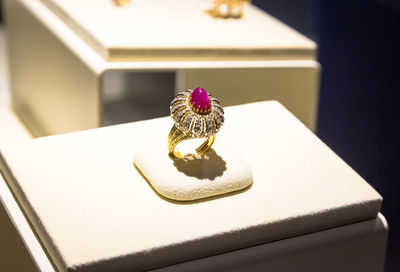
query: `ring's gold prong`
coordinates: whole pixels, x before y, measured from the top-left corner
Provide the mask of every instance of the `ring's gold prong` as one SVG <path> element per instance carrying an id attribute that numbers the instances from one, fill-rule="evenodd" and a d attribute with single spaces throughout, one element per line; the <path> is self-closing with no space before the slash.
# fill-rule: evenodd
<path id="1" fill-rule="evenodd" d="M 184 141 L 193 138 L 190 136 L 185 134 L 181 131 L 174 125 L 171 130 L 168 136 L 168 149 L 171 156 L 175 158 L 179 158 L 180 159 L 185 157 L 176 149 L 176 146 L 180 143 Z M 211 136 L 207 137 L 207 138 L 199 147 L 195 149 L 198 155 L 201 155 L 207 152 L 215 141 L 216 136 L 217 135 L 213 134 Z"/>

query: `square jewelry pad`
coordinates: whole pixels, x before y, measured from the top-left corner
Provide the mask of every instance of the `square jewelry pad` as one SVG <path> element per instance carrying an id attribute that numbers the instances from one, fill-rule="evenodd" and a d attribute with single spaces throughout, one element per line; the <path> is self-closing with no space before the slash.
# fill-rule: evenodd
<path id="1" fill-rule="evenodd" d="M 233 146 L 238 155 L 247 162 L 253 173 L 253 184 L 248 189 L 235 194 L 186 203 L 167 200 L 157 194 L 132 164 L 135 150 L 140 146 L 152 146 L 151 135 L 160 134 L 166 142 L 154 144 L 167 147 L 167 136 L 173 124 L 169 117 L 61 135 L 40 138 L 4 147 L 1 152 L 1 169 L 8 183 L 52 260 L 60 271 L 122 271 L 147 270 L 181 262 L 326 229 L 376 217 L 380 209 L 382 199 L 378 193 L 299 121 L 278 102 L 261 102 L 225 108 L 226 123 L 217 136 Z M 153 171 L 163 171 L 162 167 L 154 167 Z"/>
<path id="2" fill-rule="evenodd" d="M 172 159 L 165 148 L 165 133 L 158 133 L 148 136 L 149 145 L 141 145 L 134 153 L 134 157 L 133 162 L 138 169 L 155 190 L 164 197 L 174 200 L 181 201 L 190 201 L 231 193 L 245 189 L 252 184 L 252 171 L 248 165 L 223 138 L 219 137 L 208 152 L 201 156 L 191 156 L 181 159 Z"/>

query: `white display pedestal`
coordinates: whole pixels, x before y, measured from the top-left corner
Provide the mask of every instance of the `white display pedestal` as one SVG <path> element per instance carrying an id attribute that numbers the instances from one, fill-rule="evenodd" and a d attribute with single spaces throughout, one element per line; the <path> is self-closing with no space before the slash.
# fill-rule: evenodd
<path id="1" fill-rule="evenodd" d="M 253 170 L 254 179 L 252 188 L 238 194 L 186 204 L 174 203 L 159 197 L 132 165 L 132 155 L 138 144 L 144 144 L 150 132 L 164 133 L 167 137 L 172 122 L 165 118 L 32 140 L 1 148 L 1 169 L 18 201 L 52 260 L 60 271 L 75 269 L 79 271 L 149 270 L 164 266 L 165 271 L 187 270 L 194 267 L 200 270 L 229 270 L 233 267 L 254 269 L 275 269 L 282 266 L 282 271 L 304 270 L 311 271 L 382 271 L 386 243 L 387 227 L 382 217 L 378 217 L 382 198 L 358 175 L 277 102 L 265 102 L 226 108 L 226 122 L 220 134 L 237 148 Z M 8 211 L 12 210 L 12 197 L 3 202 Z M 243 143 L 245 134 L 248 141 Z"/>
<path id="2" fill-rule="evenodd" d="M 284 272 L 299 271 L 318 272 L 322 271 L 331 272 L 341 271 L 346 272 L 383 272 L 388 227 L 383 216 L 379 214 L 377 218 L 353 224 L 349 224 L 342 226 L 256 246 L 173 265 L 157 270 L 166 272 L 175 271 L 279 271 Z M 43 271 L 47 272 L 56 271 L 31 226 L 2 176 L 0 175 L 0 258 L 1 270 L 8 271 Z M 18 141 L 28 141 L 31 137 L 25 128 L 7 105 L 0 105 L 0 154 L 3 146 L 14 144 Z M 1 97 L 6 97 L 4 90 L 0 89 Z M 0 77 L 4 78 L 4 73 Z"/>
<path id="3" fill-rule="evenodd" d="M 201 271 L 247 271 L 251 272 L 266 271 L 294 272 L 299 271 L 318 272 L 322 271 L 331 272 L 384 272 L 384 267 L 388 228 L 384 216 L 380 213 L 377 218 L 357 223 L 274 242 L 182 263 L 154 270 L 154 272 Z M 51 272 L 56 271 L 19 207 L 2 177 L 0 175 L 0 201 L 4 206 L 0 206 L 0 219 L 2 232 L 0 234 L 2 248 L 7 248 L 8 257 L 2 261 L 2 268 L 11 271 L 32 271 Z"/>
<path id="4" fill-rule="evenodd" d="M 168 115 L 168 107 L 162 107 L 162 102 L 172 98 L 175 92 L 202 85 L 220 98 L 224 106 L 271 99 L 279 100 L 310 128 L 314 130 L 317 110 L 319 66 L 315 59 L 315 44 L 270 16 L 251 6 L 246 10 L 247 16 L 238 21 L 213 19 L 200 11 L 196 0 L 186 1 L 157 1 L 171 5 L 169 12 L 160 12 L 156 9 L 146 9 L 146 5 L 154 5 L 155 1 L 143 0 L 136 1 L 125 10 L 113 7 L 110 1 L 66 1 L 45 0 L 46 5 L 38 0 L 5 0 L 5 11 L 9 40 L 13 108 L 35 136 L 49 135 Z M 168 34 L 163 27 L 158 28 L 150 24 L 135 28 L 136 18 L 142 18 L 147 23 L 150 17 L 156 23 L 164 20 L 171 30 Z M 197 18 L 186 24 L 178 21 L 187 18 Z M 162 38 L 167 35 L 171 37 L 189 37 L 185 39 Z M 164 18 L 171 12 L 175 20 Z M 185 8 L 172 8 L 183 4 Z M 196 35 L 203 39 L 194 41 Z M 142 16 L 130 16 L 136 12 Z M 198 48 L 190 47 L 197 42 Z"/>

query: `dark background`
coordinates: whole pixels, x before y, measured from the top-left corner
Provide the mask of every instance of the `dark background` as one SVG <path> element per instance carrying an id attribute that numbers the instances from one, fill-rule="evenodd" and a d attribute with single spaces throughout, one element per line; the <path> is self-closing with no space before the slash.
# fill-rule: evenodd
<path id="1" fill-rule="evenodd" d="M 318 43 L 318 59 L 322 67 L 317 133 L 319 137 L 375 188 L 384 198 L 382 212 L 387 219 L 390 227 L 386 267 L 385 271 L 400 271 L 400 217 L 398 216 L 400 188 L 400 167 L 398 158 L 400 154 L 400 6 L 399 0 L 277 0 L 253 0 L 253 3 Z"/>
<path id="2" fill-rule="evenodd" d="M 400 1 L 392 0 L 319 0 L 271 0 L 267 1 L 253 0 L 253 3 L 318 43 L 318 60 L 322 66 L 317 135 L 377 190 L 384 198 L 382 211 L 389 223 L 389 239 L 385 271 L 400 271 L 400 202 L 397 198 L 400 194 L 400 67 Z"/>

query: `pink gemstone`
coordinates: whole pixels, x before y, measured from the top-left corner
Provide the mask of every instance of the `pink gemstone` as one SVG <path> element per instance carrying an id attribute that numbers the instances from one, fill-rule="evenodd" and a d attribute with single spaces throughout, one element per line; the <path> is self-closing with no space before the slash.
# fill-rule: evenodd
<path id="1" fill-rule="evenodd" d="M 192 92 L 190 101 L 193 107 L 199 111 L 204 112 L 209 110 L 210 108 L 210 99 L 207 93 L 203 88 L 199 87 L 198 87 Z"/>

